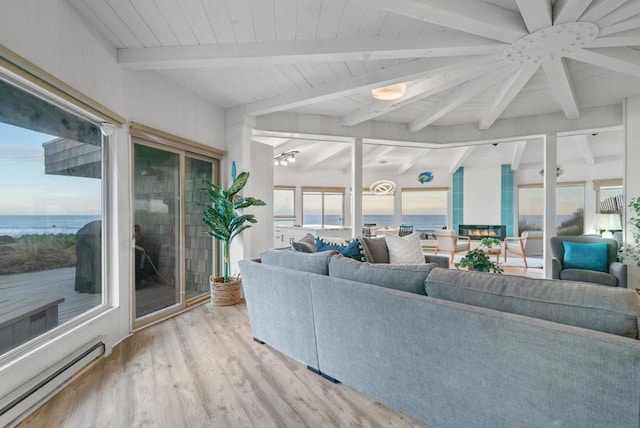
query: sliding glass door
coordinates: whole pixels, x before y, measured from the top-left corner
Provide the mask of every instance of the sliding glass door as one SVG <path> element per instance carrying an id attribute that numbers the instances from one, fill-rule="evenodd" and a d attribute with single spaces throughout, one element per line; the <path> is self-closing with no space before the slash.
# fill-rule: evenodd
<path id="1" fill-rule="evenodd" d="M 206 181 L 214 181 L 214 160 L 169 147 L 145 142 L 135 142 L 134 147 L 134 197 L 135 249 L 134 262 L 135 280 L 134 294 L 136 327 L 183 309 L 191 302 L 209 294 L 209 277 L 214 271 L 214 244 L 202 222 L 202 214 L 204 202 L 201 190 Z"/>
<path id="2" fill-rule="evenodd" d="M 207 228 L 202 221 L 203 209 L 206 199 L 201 191 L 205 181 L 212 181 L 214 176 L 214 166 L 212 160 L 187 154 L 185 163 L 186 171 L 185 175 L 186 179 L 185 188 L 186 193 L 185 204 L 185 267 L 186 299 L 198 298 L 209 293 L 209 277 L 213 274 L 214 260 L 214 243 L 211 237 L 207 232 Z"/>
<path id="3" fill-rule="evenodd" d="M 179 246 L 180 236 L 180 154 L 135 143 L 134 150 L 134 207 L 135 241 L 134 271 L 135 275 L 135 314 L 137 319 L 158 311 L 180 304 Z"/>

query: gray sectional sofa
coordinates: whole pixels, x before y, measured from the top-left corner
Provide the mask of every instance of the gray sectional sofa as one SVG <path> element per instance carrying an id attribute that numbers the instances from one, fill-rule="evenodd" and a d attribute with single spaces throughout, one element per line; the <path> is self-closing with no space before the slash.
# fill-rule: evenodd
<path id="1" fill-rule="evenodd" d="M 333 378 L 361 392 L 436 427 L 640 427 L 640 344 L 638 340 L 640 299 L 636 291 L 575 282 L 544 280 L 437 268 L 432 265 L 377 265 L 349 260 L 329 252 L 311 254 L 271 250 L 263 253 L 260 261 L 242 261 L 240 266 L 253 336 L 329 378 Z"/>

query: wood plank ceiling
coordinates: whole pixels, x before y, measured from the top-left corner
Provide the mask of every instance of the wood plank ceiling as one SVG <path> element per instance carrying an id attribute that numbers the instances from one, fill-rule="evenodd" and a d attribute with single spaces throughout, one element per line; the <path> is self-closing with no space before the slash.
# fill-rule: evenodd
<path id="1" fill-rule="evenodd" d="M 579 118 L 581 109 L 622 103 L 625 97 L 640 94 L 640 0 L 194 0 L 69 0 L 118 50 L 118 60 L 127 70 L 153 70 L 225 108 L 244 106 L 248 114 L 256 116 L 283 111 L 341 117 L 343 126 L 354 126 L 372 120 L 404 123 L 413 133 L 426 127 L 476 123 L 479 129 L 490 129 L 496 120 L 557 112 L 568 119 Z M 371 97 L 370 89 L 400 82 L 407 83 L 407 92 L 397 101 L 377 101 Z"/>

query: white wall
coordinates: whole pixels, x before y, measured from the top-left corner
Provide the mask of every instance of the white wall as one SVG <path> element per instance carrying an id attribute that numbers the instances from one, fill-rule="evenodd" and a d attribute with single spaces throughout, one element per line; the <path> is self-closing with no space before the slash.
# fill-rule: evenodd
<path id="1" fill-rule="evenodd" d="M 628 204 L 631 199 L 640 197 L 640 168 L 638 168 L 638 162 L 640 158 L 640 97 L 627 98 L 625 105 L 625 121 L 626 125 L 625 146 L 625 154 L 626 164 L 624 181 L 625 189 L 624 199 Z M 631 262 L 628 267 L 628 288 L 635 288 L 640 287 L 640 269 Z M 638 230 L 632 231 L 627 223 L 626 230 L 625 243 L 633 243 L 633 236 L 631 232 L 640 233 Z M 625 214 L 625 219 L 636 217 L 636 213 L 627 207 Z"/>
<path id="2" fill-rule="evenodd" d="M 195 94 L 180 87 L 160 75 L 149 73 L 132 73 L 124 70 L 116 63 L 116 50 L 89 24 L 67 0 L 0 1 L 0 40 L 7 47 L 83 93 L 130 120 L 222 149 L 224 149 L 224 111 Z M 39 347 L 17 359 L 0 365 L 0 398 L 92 338 L 101 336 L 109 348 L 129 334 L 131 327 L 131 270 L 130 173 L 130 148 L 128 132 L 122 128 L 115 135 L 109 151 L 112 168 L 110 178 L 110 210 L 108 216 L 111 226 L 109 280 L 112 291 L 112 309 L 81 327 L 59 336 L 50 344 Z"/>
<path id="3" fill-rule="evenodd" d="M 258 222 L 249 229 L 245 231 L 246 235 L 246 240 L 250 245 L 247 256 L 253 258 L 259 257 L 260 253 L 267 249 L 273 248 L 273 166 L 271 161 L 272 155 L 272 147 L 267 145 L 251 141 L 250 146 L 251 165 L 250 176 L 245 195 L 255 197 L 264 201 L 267 205 L 263 207 L 253 207 L 248 210 L 255 215 Z"/>
<path id="4" fill-rule="evenodd" d="M 464 167 L 464 224 L 495 225 L 501 225 L 501 165 L 492 164 L 481 167 Z"/>

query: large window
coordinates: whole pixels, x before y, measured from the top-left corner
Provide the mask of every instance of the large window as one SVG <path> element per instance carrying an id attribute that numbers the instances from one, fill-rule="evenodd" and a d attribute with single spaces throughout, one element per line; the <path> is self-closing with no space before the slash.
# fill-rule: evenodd
<path id="1" fill-rule="evenodd" d="M 0 183 L 0 320 L 0 355 L 102 304 L 103 300 L 103 166 L 103 136 L 97 125 L 41 99 L 0 79 Z"/>
<path id="2" fill-rule="evenodd" d="M 415 230 L 434 231 L 442 228 L 447 225 L 447 201 L 448 189 L 444 188 L 429 189 L 415 188 L 402 188 L 402 223 L 413 225 Z"/>
<path id="3" fill-rule="evenodd" d="M 394 196 L 390 194 L 388 195 L 376 195 L 363 189 L 362 202 L 363 224 L 374 224 L 379 227 L 389 227 L 393 226 Z"/>
<path id="4" fill-rule="evenodd" d="M 583 182 L 578 183 L 558 183 L 557 188 L 557 221 L 558 235 L 578 235 L 584 233 L 585 186 Z M 519 214 L 518 229 L 520 233 L 532 230 L 542 230 L 543 226 L 544 204 L 544 190 L 542 185 L 527 185 L 525 186 L 520 186 L 518 195 L 519 199 Z"/>
<path id="5" fill-rule="evenodd" d="M 339 226 L 343 225 L 344 217 L 344 188 L 324 188 L 302 187 L 302 194 L 303 226 Z"/>
<path id="6" fill-rule="evenodd" d="M 273 201 L 273 207 L 274 223 L 278 225 L 291 225 L 295 224 L 295 187 L 283 186 L 274 186 Z"/>
<path id="7" fill-rule="evenodd" d="M 608 180 L 594 180 L 593 185 L 597 195 L 597 203 L 596 212 L 601 213 L 621 213 L 624 211 L 623 190 L 622 179 L 610 179 Z"/>

